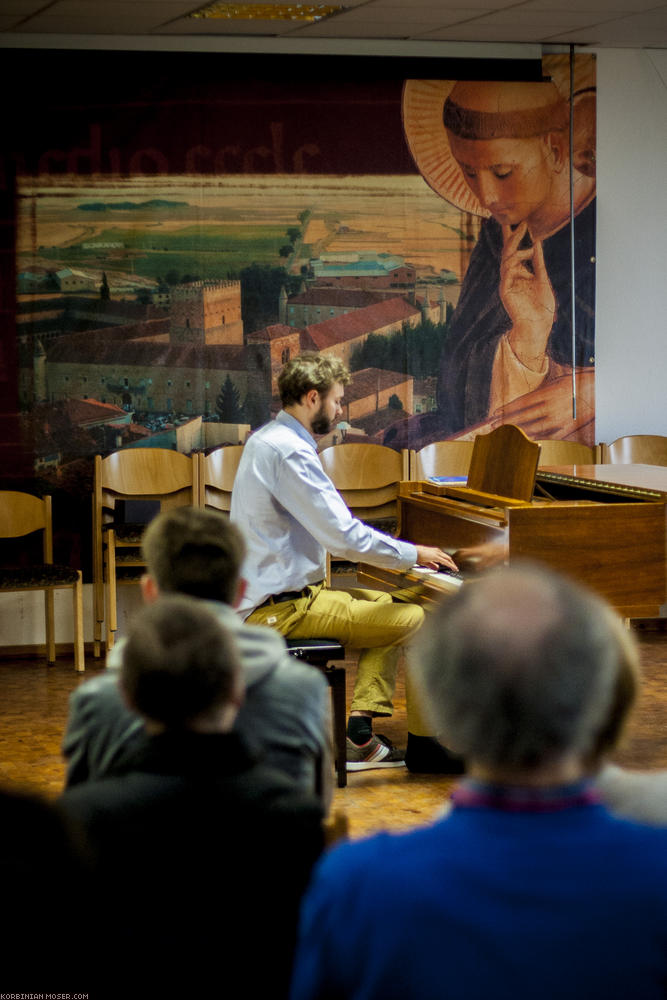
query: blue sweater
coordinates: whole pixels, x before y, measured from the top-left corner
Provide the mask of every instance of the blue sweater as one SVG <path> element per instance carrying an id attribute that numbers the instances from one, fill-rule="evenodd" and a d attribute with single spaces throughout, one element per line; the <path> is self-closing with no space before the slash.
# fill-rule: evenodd
<path id="1" fill-rule="evenodd" d="M 578 1000 L 649 1000 L 667 997 L 667 829 L 652 829 L 612 817 L 604 807 L 579 796 L 542 808 L 523 808 L 514 802 L 490 804 L 465 795 L 465 785 L 451 815 L 433 825 L 408 834 L 379 836 L 337 847 L 321 861 L 304 902 L 300 938 L 292 989 L 292 1000 L 345 997 L 351 1000 Z"/>

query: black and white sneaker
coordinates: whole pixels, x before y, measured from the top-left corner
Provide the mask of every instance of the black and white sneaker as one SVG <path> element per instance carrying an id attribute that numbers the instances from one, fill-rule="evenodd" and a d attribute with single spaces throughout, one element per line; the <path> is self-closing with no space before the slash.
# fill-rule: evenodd
<path id="1" fill-rule="evenodd" d="M 374 734 L 368 742 L 359 746 L 347 738 L 347 771 L 359 771 L 380 768 L 393 768 L 405 766 L 404 753 L 392 745 L 387 738 L 379 734 Z"/>

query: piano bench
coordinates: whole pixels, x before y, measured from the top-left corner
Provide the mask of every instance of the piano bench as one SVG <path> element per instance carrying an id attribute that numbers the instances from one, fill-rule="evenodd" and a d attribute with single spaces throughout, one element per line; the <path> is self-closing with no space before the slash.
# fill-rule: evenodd
<path id="1" fill-rule="evenodd" d="M 330 661 L 345 659 L 345 648 L 335 640 L 315 638 L 317 639 L 286 639 L 288 653 L 321 670 L 327 680 L 331 691 L 333 728 L 335 755 L 335 767 L 338 787 L 342 788 L 347 786 L 346 753 L 346 672 L 344 666 L 333 666 Z"/>

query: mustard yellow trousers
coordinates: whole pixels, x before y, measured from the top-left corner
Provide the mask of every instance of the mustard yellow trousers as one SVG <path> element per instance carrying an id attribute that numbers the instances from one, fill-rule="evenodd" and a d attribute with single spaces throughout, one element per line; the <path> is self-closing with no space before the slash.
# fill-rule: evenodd
<path id="1" fill-rule="evenodd" d="M 397 668 L 403 647 L 408 644 L 423 623 L 425 611 L 417 604 L 411 602 L 415 591 L 408 590 L 389 593 L 365 589 L 333 590 L 320 583 L 308 588 L 304 596 L 293 601 L 267 604 L 255 610 L 247 619 L 248 623 L 269 625 L 291 639 L 324 638 L 335 639 L 345 646 L 361 650 L 351 710 L 369 712 L 376 716 L 392 715 Z M 410 674 L 409 661 L 406 667 L 406 695 L 408 731 L 416 735 L 429 735 L 428 728 L 422 719 Z"/>

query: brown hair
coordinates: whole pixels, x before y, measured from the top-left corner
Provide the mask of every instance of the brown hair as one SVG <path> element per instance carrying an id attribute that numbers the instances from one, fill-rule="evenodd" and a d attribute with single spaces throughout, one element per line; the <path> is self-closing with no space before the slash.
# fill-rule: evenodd
<path id="1" fill-rule="evenodd" d="M 171 729 L 185 728 L 196 718 L 230 702 L 239 685 L 240 664 L 234 638 L 220 623 L 212 610 L 200 601 L 183 596 L 167 595 L 138 611 L 123 651 L 121 682 L 130 704 L 142 715 Z"/>
<path id="2" fill-rule="evenodd" d="M 278 386 L 282 405 L 287 406 L 300 402 L 303 396 L 312 389 L 316 390 L 324 396 L 336 382 L 346 386 L 350 381 L 350 374 L 348 369 L 339 359 L 314 352 L 304 352 L 288 362 L 278 376 Z"/>
<path id="3" fill-rule="evenodd" d="M 189 507 L 180 507 L 160 513 L 149 525 L 142 542 L 142 549 L 149 573 L 154 577 L 161 593 L 177 593 L 231 604 L 234 600 L 241 567 L 245 554 L 245 545 L 241 532 L 220 512 Z"/>

